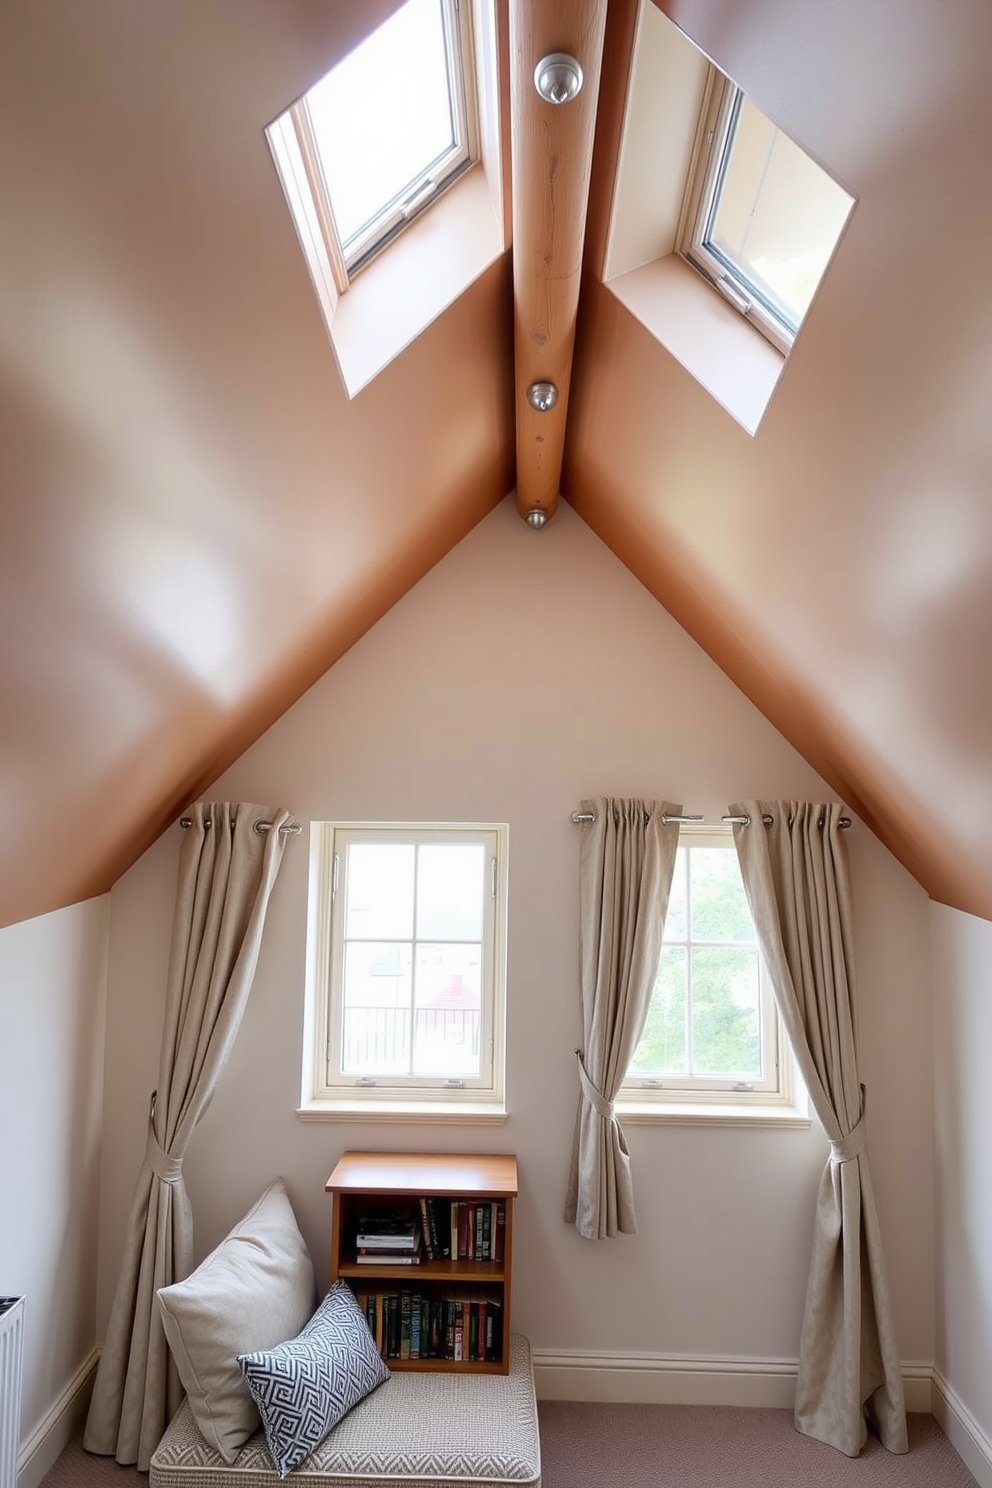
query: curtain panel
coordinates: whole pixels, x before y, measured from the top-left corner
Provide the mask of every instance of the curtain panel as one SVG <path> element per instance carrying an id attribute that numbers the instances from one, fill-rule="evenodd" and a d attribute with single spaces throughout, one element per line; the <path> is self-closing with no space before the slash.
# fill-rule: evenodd
<path id="1" fill-rule="evenodd" d="M 156 1301 L 156 1290 L 188 1276 L 193 1262 L 192 1214 L 181 1169 L 191 1136 L 215 1093 L 235 1040 L 251 990 L 268 902 L 281 863 L 288 812 L 255 805 L 203 802 L 189 809 L 192 825 L 182 836 L 157 1090 L 152 1095 L 145 1154 L 132 1201 L 119 1277 L 86 1424 L 84 1448 L 148 1471 L 150 1457 L 183 1397 L 178 1374 L 168 1348 Z"/>
<path id="2" fill-rule="evenodd" d="M 682 807 L 663 802 L 602 798 L 582 802 L 581 810 L 594 818 L 581 825 L 579 865 L 580 923 L 580 976 L 584 1049 L 576 1051 L 580 1089 L 569 1170 L 564 1217 L 584 1238 L 599 1239 L 637 1231 L 629 1150 L 613 1105 L 643 1030 L 659 962 L 664 925 L 679 839 L 679 822 L 665 822 L 665 816 L 679 816 Z"/>
<path id="3" fill-rule="evenodd" d="M 908 1450 L 901 1370 L 866 1145 L 864 1088 L 859 1079 L 855 1032 L 855 986 L 850 878 L 839 805 L 751 801 L 731 806 L 731 814 L 749 818 L 749 825 L 735 824 L 734 834 L 747 896 L 784 1025 L 817 1114 L 831 1145 L 819 1188 L 805 1311 L 801 1334 L 795 1413 L 796 1428 L 855 1458 L 866 1440 L 866 1417 L 872 1420 L 884 1445 L 894 1453 Z"/>

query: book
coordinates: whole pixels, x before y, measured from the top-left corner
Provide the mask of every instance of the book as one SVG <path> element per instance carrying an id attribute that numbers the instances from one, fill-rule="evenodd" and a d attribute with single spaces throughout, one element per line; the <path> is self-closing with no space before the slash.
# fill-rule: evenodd
<path id="1" fill-rule="evenodd" d="M 404 1251 L 395 1253 L 388 1251 L 374 1249 L 370 1251 L 360 1249 L 356 1255 L 356 1263 L 360 1265 L 393 1266 L 407 1266 L 421 1264 L 421 1255 L 419 1251 L 415 1252 Z"/>
<path id="2" fill-rule="evenodd" d="M 494 1202 L 495 1218 L 493 1238 L 492 1257 L 494 1261 L 502 1262 L 505 1257 L 506 1206 L 504 1199 Z"/>
<path id="3" fill-rule="evenodd" d="M 460 1199 L 457 1203 L 457 1259 L 467 1259 L 469 1254 L 468 1245 L 468 1205 L 466 1201 Z"/>
<path id="4" fill-rule="evenodd" d="M 425 1196 L 421 1196 L 419 1202 L 421 1213 L 421 1228 L 428 1261 L 436 1258 L 436 1228 L 432 1229 L 430 1202 Z"/>
<path id="5" fill-rule="evenodd" d="M 421 1358 L 421 1298 L 419 1293 L 414 1292 L 411 1298 L 410 1311 L 410 1326 L 409 1357 L 413 1360 Z"/>
<path id="6" fill-rule="evenodd" d="M 459 1241 L 459 1227 L 460 1205 L 459 1200 L 451 1199 L 450 1220 L 451 1237 L 450 1246 L 450 1254 L 452 1259 L 460 1258 Z"/>
<path id="7" fill-rule="evenodd" d="M 359 1216 L 356 1235 L 356 1242 L 360 1248 L 415 1249 L 419 1246 L 419 1218 L 412 1210 L 403 1209 L 364 1213 Z"/>
<path id="8" fill-rule="evenodd" d="M 411 1356 L 412 1299 L 409 1292 L 404 1291 L 400 1293 L 400 1350 L 399 1357 L 404 1360 L 408 1360 Z"/>

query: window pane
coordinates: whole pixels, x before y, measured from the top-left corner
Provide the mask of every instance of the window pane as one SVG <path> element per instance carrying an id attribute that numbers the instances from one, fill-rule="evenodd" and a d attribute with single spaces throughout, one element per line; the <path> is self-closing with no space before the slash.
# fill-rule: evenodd
<path id="1" fill-rule="evenodd" d="M 344 59 L 308 93 L 308 105 L 328 191 L 344 249 L 391 202 L 417 180 L 455 144 L 450 97 L 441 0 L 410 0 Z"/>
<path id="2" fill-rule="evenodd" d="M 643 1033 L 630 1068 L 631 1074 L 652 1075 L 686 1073 L 688 1069 L 686 1030 L 686 953 L 684 947 L 664 946 L 661 953 L 658 972 Z"/>
<path id="3" fill-rule="evenodd" d="M 690 851 L 691 939 L 696 940 L 732 941 L 737 940 L 754 941 L 755 933 L 742 881 L 737 853 L 733 848 L 692 847 Z"/>
<path id="4" fill-rule="evenodd" d="M 483 843 L 425 845 L 419 849 L 417 885 L 417 938 L 481 940 L 482 914 L 485 849 Z"/>
<path id="5" fill-rule="evenodd" d="M 693 1068 L 699 1074 L 746 1079 L 762 1079 L 761 1061 L 758 950 L 706 947 L 695 947 L 692 952 Z"/>
<path id="6" fill-rule="evenodd" d="M 413 1075 L 435 1074 L 446 1078 L 477 1077 L 480 1071 L 481 983 L 482 948 L 480 943 L 449 945 L 432 943 L 418 945 L 416 960 Z"/>
<path id="7" fill-rule="evenodd" d="M 374 939 L 411 938 L 413 933 L 413 894 L 415 851 L 413 844 L 367 844 L 353 844 L 348 848 L 347 867 L 347 899 L 345 919 L 345 935 L 347 939 L 358 938 Z"/>
<path id="8" fill-rule="evenodd" d="M 675 866 L 664 930 L 664 940 L 685 940 L 687 936 L 686 897 L 687 852 L 681 847 L 677 850 Z"/>
<path id="9" fill-rule="evenodd" d="M 344 969 L 342 1044 L 342 1072 L 346 1074 L 375 1076 L 410 1072 L 410 1012 L 412 988 L 412 952 L 409 944 L 362 941 L 345 946 Z"/>
<path id="10" fill-rule="evenodd" d="M 793 329 L 798 328 L 825 270 L 852 205 L 852 198 L 744 96 L 712 222 L 706 237 L 707 244 L 737 265 L 745 276 L 777 308 Z"/>

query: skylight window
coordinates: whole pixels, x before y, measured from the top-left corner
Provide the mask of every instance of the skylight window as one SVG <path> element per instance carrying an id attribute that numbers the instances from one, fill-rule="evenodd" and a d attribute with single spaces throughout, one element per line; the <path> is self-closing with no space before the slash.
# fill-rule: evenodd
<path id="1" fill-rule="evenodd" d="M 408 0 L 347 55 L 327 53 L 322 78 L 266 126 L 266 135 L 347 395 L 353 398 L 505 252 L 508 196 L 502 168 L 498 30 L 495 0 Z"/>
<path id="2" fill-rule="evenodd" d="M 466 99 L 466 77 L 470 70 L 463 65 L 464 35 L 457 0 L 409 0 L 307 93 L 292 112 L 302 146 L 324 195 L 323 227 L 334 240 L 328 246 L 332 261 L 343 267 L 339 289 L 470 163 L 476 153 Z"/>
<path id="3" fill-rule="evenodd" d="M 704 115 L 700 161 L 689 185 L 680 247 L 685 258 L 700 270 L 738 311 L 752 321 L 782 351 L 788 352 L 837 244 L 854 199 L 761 112 L 737 86 L 714 69 L 709 101 Z"/>

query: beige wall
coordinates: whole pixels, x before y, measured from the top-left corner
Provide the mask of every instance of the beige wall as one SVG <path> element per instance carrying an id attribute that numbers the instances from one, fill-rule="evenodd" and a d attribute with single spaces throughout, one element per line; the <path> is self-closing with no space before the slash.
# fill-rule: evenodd
<path id="1" fill-rule="evenodd" d="M 298 1121 L 307 869 L 307 838 L 290 839 L 274 895 L 253 997 L 226 1078 L 192 1145 L 187 1165 L 199 1256 L 212 1246 L 276 1173 L 284 1174 L 322 1280 L 326 1281 L 329 1205 L 322 1186 L 340 1151 L 351 1145 L 513 1150 L 519 1157 L 522 1184 L 516 1234 L 514 1320 L 537 1349 L 794 1359 L 804 1294 L 813 1198 L 827 1147 L 821 1132 L 630 1127 L 641 1227 L 639 1235 L 596 1244 L 582 1240 L 560 1220 L 576 1095 L 573 1049 L 579 1041 L 576 889 L 577 837 L 568 815 L 584 795 L 607 793 L 670 797 L 713 819 L 740 795 L 821 797 L 824 784 L 567 507 L 538 535 L 524 528 L 508 499 L 427 576 L 225 775 L 209 795 L 287 805 L 300 819 L 503 820 L 510 824 L 507 1122 L 503 1128 Z M 857 893 L 863 1053 L 874 1169 L 903 1357 L 930 1360 L 933 1350 L 930 1031 L 926 897 L 865 828 L 855 825 L 849 840 Z M 168 832 L 113 889 L 99 1319 L 105 1319 L 156 1066 L 179 828 Z"/>
<path id="2" fill-rule="evenodd" d="M 0 1293 L 26 1296 L 21 1442 L 38 1450 L 37 1468 L 49 1465 L 58 1441 L 45 1461 L 45 1441 L 38 1438 L 49 1426 L 57 1439 L 59 1422 L 49 1419 L 92 1354 L 96 1334 L 95 1303 L 100 1142 L 105 1024 L 105 959 L 109 896 L 103 896 L 0 930 Z"/>
<path id="3" fill-rule="evenodd" d="M 992 1482 L 992 1406 L 988 1389 L 992 1373 L 992 1260 L 988 1240 L 992 1219 L 992 1166 L 989 1161 L 989 1133 L 992 1128 L 992 1084 L 989 1079 L 988 1058 L 992 1043 L 992 923 L 934 903 L 932 907 L 935 1109 L 936 1314 L 935 1359 L 939 1385 L 946 1396 L 950 1415 L 944 1424 L 962 1455 L 982 1482 Z"/>

